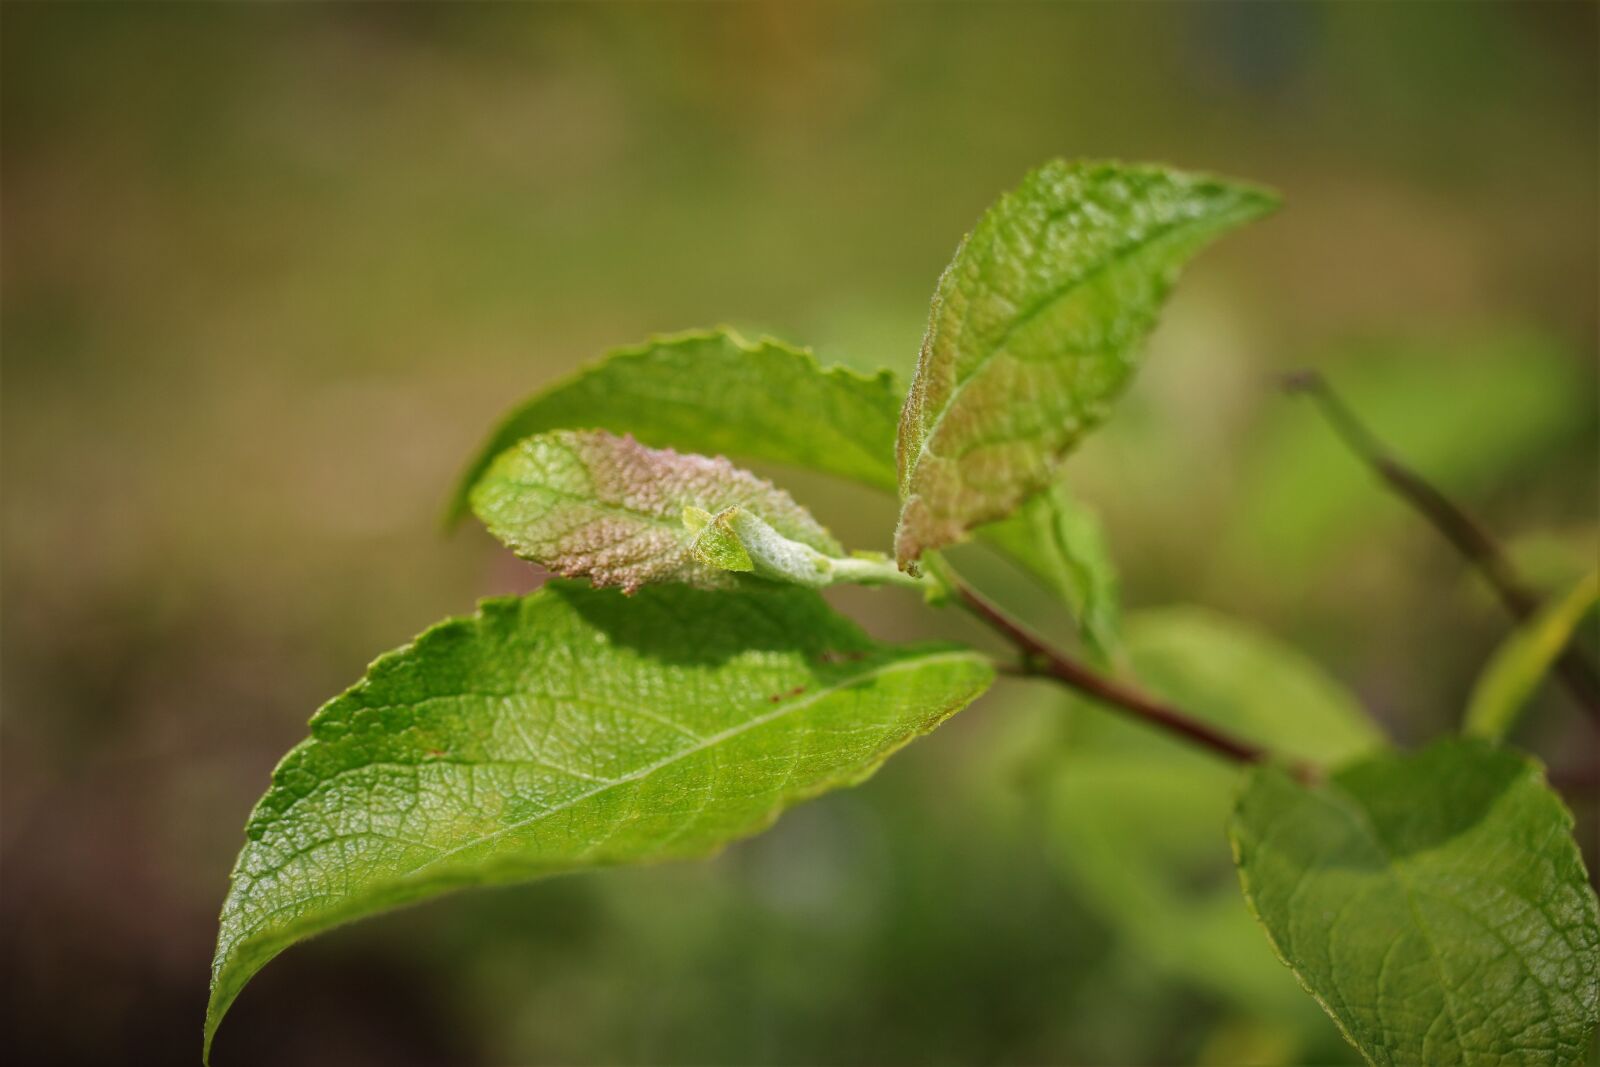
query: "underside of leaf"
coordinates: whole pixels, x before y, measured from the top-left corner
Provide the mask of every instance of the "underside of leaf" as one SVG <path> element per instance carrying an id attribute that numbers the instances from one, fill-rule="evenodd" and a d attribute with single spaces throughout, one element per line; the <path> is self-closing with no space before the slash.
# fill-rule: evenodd
<path id="1" fill-rule="evenodd" d="M 704 588 L 730 588 L 737 582 L 730 570 L 706 562 L 692 552 L 698 530 L 685 510 L 714 514 L 735 506 L 756 515 L 784 537 L 826 554 L 841 554 L 840 545 L 787 493 L 726 460 L 645 447 L 630 437 L 589 430 L 552 432 L 529 437 L 497 458 L 472 491 L 472 507 L 493 534 L 520 555 L 566 577 L 588 576 L 596 586 L 620 586 L 629 593 L 648 583 L 681 582 Z"/>
<path id="2" fill-rule="evenodd" d="M 1149 331 L 1182 263 L 1217 235 L 1270 210 L 1277 201 L 1263 190 L 1161 168 L 1056 161 L 1039 169 L 986 213 L 940 279 L 913 383 L 902 413 L 898 440 L 899 482 L 903 505 L 895 551 L 901 567 L 911 567 L 924 551 L 960 541 L 975 525 L 1008 517 L 1031 496 L 1051 486 L 1061 461 L 1083 434 L 1100 422 L 1132 374 L 1139 344 Z"/>
<path id="3" fill-rule="evenodd" d="M 574 869 L 703 855 L 766 826 L 788 805 L 868 777 L 887 756 L 973 700 L 992 680 L 992 668 L 980 654 L 951 646 L 890 646 L 873 641 L 808 590 L 775 586 L 714 594 L 678 586 L 650 588 L 633 598 L 555 581 L 529 597 L 485 602 L 474 617 L 447 621 L 373 664 L 364 681 L 317 712 L 308 739 L 287 755 L 250 820 L 222 915 L 206 1028 L 207 1048 L 221 1018 L 247 981 L 284 948 L 329 927 L 459 888 L 512 882 Z"/>

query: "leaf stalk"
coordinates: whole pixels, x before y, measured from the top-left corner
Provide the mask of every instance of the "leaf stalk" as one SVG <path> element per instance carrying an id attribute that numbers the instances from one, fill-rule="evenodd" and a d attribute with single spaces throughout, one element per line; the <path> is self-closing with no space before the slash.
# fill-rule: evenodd
<path id="1" fill-rule="evenodd" d="M 1265 749 L 1224 732 L 1183 711 L 1112 678 L 1101 675 L 1048 644 L 943 567 L 940 578 L 969 612 L 1010 641 L 1021 652 L 1019 674 L 1048 678 L 1236 763 L 1257 764 L 1273 760 L 1272 754 Z M 1314 768 L 1297 762 L 1291 768 L 1301 780 L 1312 780 L 1320 776 Z"/>

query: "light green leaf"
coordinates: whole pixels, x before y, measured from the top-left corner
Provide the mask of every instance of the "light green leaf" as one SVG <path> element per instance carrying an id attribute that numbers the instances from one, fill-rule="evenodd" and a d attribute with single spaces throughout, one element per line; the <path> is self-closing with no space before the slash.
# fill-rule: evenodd
<path id="1" fill-rule="evenodd" d="M 548 430 L 596 428 L 631 434 L 649 446 L 781 463 L 811 469 L 892 491 L 896 484 L 893 450 L 902 390 L 888 371 L 869 377 L 839 366 L 822 368 L 808 350 L 792 348 L 769 338 L 750 343 L 728 328 L 655 338 L 635 347 L 620 349 L 572 377 L 539 393 L 506 415 L 463 473 L 447 512 L 447 520 L 456 521 L 468 512 L 470 492 L 497 455 L 527 436 Z"/>
<path id="2" fill-rule="evenodd" d="M 1133 945 L 1148 964 L 1232 1001 L 1238 1009 L 1294 1024 L 1303 1033 L 1325 1024 L 1265 945 L 1239 893 L 1223 837 L 1242 772 L 1184 744 L 1082 701 L 1074 707 L 1071 743 L 1047 778 L 1051 850 L 1059 869 L 1092 909 Z M 1382 746 L 1382 737 L 1350 695 L 1305 657 L 1271 636 L 1218 614 L 1189 607 L 1134 613 L 1126 623 L 1125 650 L 1139 684 L 1214 724 L 1294 757 L 1341 759 Z"/>
<path id="3" fill-rule="evenodd" d="M 1103 664 L 1109 660 L 1117 645 L 1120 612 L 1117 573 L 1096 514 L 1074 498 L 1064 485 L 1059 483 L 1028 501 L 1014 516 L 982 528 L 980 534 L 1045 582 L 1075 616 L 1083 642 Z"/>
<path id="4" fill-rule="evenodd" d="M 743 514 L 738 508 L 729 508 L 715 516 L 706 515 L 703 522 L 698 509 L 685 509 L 685 516 L 695 533 L 692 551 L 696 558 L 707 565 L 724 571 L 751 572 L 756 570 L 755 561 L 730 522 L 732 515 Z"/>
<path id="5" fill-rule="evenodd" d="M 1182 606 L 1142 612 L 1129 622 L 1127 636 L 1129 654 L 1137 681 L 1211 723 L 1283 756 L 1315 763 L 1337 763 L 1385 745 L 1388 741 L 1350 692 L 1306 655 L 1279 638 L 1244 621 L 1208 609 Z M 1118 744 L 1162 747 L 1166 751 L 1211 764 L 1216 760 L 1120 717 L 1111 729 L 1140 738 Z"/>
<path id="6" fill-rule="evenodd" d="M 1275 208 L 1277 200 L 1265 190 L 1157 167 L 1055 161 L 1037 169 L 985 214 L 940 279 L 914 379 L 902 413 L 898 449 L 902 510 L 895 552 L 902 567 L 912 565 L 926 551 L 959 541 L 976 525 L 1005 518 L 1055 481 L 1060 463 L 1082 435 L 1099 423 L 1132 374 L 1138 351 L 1183 263 L 1218 235 Z"/>
<path id="7" fill-rule="evenodd" d="M 729 569 L 694 554 L 699 515 L 736 508 L 755 513 L 782 537 L 831 556 L 843 553 L 837 542 L 786 492 L 722 459 L 648 448 L 633 439 L 597 430 L 562 431 L 531 436 L 500 455 L 472 490 L 472 507 L 491 532 L 520 555 L 566 577 L 589 576 L 596 586 L 620 585 L 627 593 L 652 582 L 682 582 L 705 588 L 729 588 L 736 582 Z"/>
<path id="8" fill-rule="evenodd" d="M 332 926 L 457 888 L 513 882 L 574 869 L 703 855 L 768 826 L 785 807 L 831 789 L 861 782 L 890 754 L 970 702 L 990 683 L 993 670 L 980 654 L 951 646 L 893 646 L 874 642 L 809 591 L 783 587 L 712 593 L 681 586 L 651 587 L 633 599 L 558 581 L 529 597 L 485 602 L 475 616 L 445 622 L 373 664 L 364 680 L 315 714 L 309 739 L 286 756 L 250 820 L 222 915 L 206 1028 L 207 1047 L 222 1016 L 246 982 L 283 948 Z"/>
<path id="9" fill-rule="evenodd" d="M 622 349 L 523 403 L 504 418 L 464 472 L 445 516 L 451 523 L 470 511 L 471 493 L 498 455 L 528 436 L 549 430 L 598 428 L 632 436 L 648 446 L 780 463 L 820 471 L 891 493 L 896 489 L 895 443 L 904 391 L 890 370 L 867 376 L 841 366 L 821 367 L 809 350 L 793 348 L 768 337 L 751 344 L 729 328 L 658 337 L 638 346 Z M 1011 547 L 1039 554 L 1018 537 Z M 889 576 L 840 579 L 894 581 Z"/>
<path id="10" fill-rule="evenodd" d="M 1537 615 L 1515 631 L 1496 652 L 1478 678 L 1470 699 L 1463 730 L 1467 735 L 1499 740 L 1508 734 L 1529 697 L 1567 645 L 1578 626 L 1600 600 L 1600 572 L 1592 572 L 1562 596 L 1548 603 Z"/>
<path id="11" fill-rule="evenodd" d="M 1239 802 L 1230 830 L 1242 887 L 1275 949 L 1355 1046 L 1374 1064 L 1575 1064 L 1584 1059 L 1600 1005 L 1600 921 L 1567 812 L 1531 760 L 1480 741 L 1443 740 L 1414 755 L 1386 754 L 1351 764 L 1318 788 L 1306 788 L 1275 767 L 1256 771 Z"/>

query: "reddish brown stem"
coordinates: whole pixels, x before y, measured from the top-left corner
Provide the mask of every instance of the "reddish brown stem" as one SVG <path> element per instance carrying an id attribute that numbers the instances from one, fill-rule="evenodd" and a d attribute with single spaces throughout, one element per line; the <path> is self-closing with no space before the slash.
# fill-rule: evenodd
<path id="1" fill-rule="evenodd" d="M 1338 437 L 1398 495 L 1420 513 L 1476 569 L 1498 596 L 1508 614 L 1518 622 L 1527 621 L 1539 608 L 1539 599 L 1524 586 L 1508 559 L 1487 530 L 1430 483 L 1392 457 L 1319 373 L 1302 370 L 1283 379 L 1286 390 L 1311 397 Z M 1577 703 L 1600 720 L 1600 674 L 1576 646 L 1568 646 L 1556 660 L 1555 672 Z"/>
<path id="2" fill-rule="evenodd" d="M 1254 765 L 1270 759 L 1270 752 L 1220 731 L 1184 712 L 1117 681 L 1101 675 L 1046 644 L 980 594 L 952 576 L 945 577 L 955 594 L 974 615 L 1008 639 L 1023 654 L 1026 673 L 1048 677 L 1165 731 L 1173 733 L 1232 761 Z M 1314 777 L 1308 768 L 1295 768 L 1302 778 Z"/>

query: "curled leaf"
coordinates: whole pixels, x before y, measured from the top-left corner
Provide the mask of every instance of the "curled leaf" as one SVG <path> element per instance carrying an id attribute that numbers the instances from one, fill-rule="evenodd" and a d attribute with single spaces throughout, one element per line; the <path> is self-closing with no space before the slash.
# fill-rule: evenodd
<path id="1" fill-rule="evenodd" d="M 730 508 L 713 517 L 709 515 L 705 522 L 697 524 L 695 540 L 692 545 L 693 554 L 703 563 L 720 570 L 740 572 L 750 572 L 756 569 L 750 553 L 729 521 L 729 515 L 744 514 L 739 508 Z"/>
<path id="2" fill-rule="evenodd" d="M 822 553 L 806 544 L 786 538 L 758 516 L 740 507 L 730 507 L 717 514 L 699 529 L 693 548 L 696 557 L 706 564 L 726 570 L 751 572 L 764 578 L 815 589 L 842 583 L 924 586 L 923 580 L 905 575 L 881 553 L 859 552 L 843 557 Z"/>
<path id="3" fill-rule="evenodd" d="M 472 508 L 493 534 L 519 555 L 566 577 L 586 576 L 597 586 L 620 586 L 629 593 L 648 583 L 680 582 L 704 588 L 727 588 L 736 580 L 730 571 L 746 568 L 708 564 L 693 552 L 699 517 L 738 507 L 759 517 L 784 537 L 822 553 L 838 554 L 843 550 L 821 525 L 783 490 L 719 457 L 713 458 L 645 447 L 630 436 L 616 436 L 601 430 L 562 430 L 530 437 L 498 456 L 472 490 Z"/>

